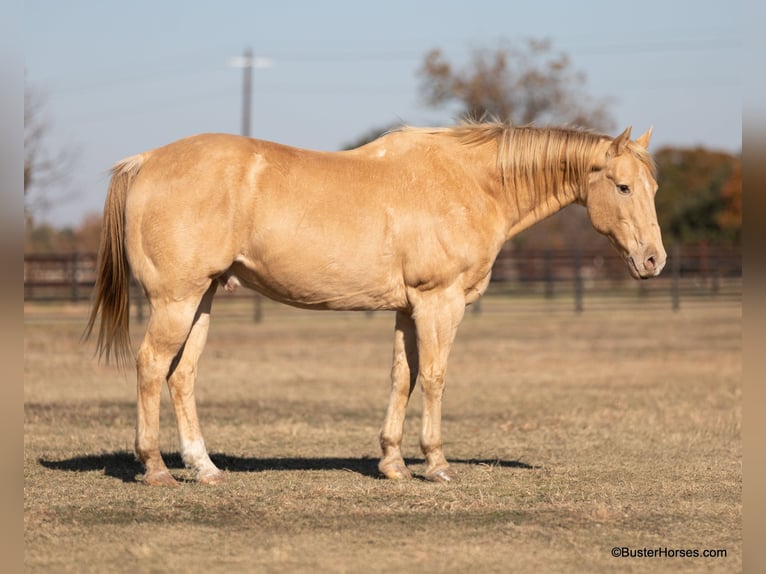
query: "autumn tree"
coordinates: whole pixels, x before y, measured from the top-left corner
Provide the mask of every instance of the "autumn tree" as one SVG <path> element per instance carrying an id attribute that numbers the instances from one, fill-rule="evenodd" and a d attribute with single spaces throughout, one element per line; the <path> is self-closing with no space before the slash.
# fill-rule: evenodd
<path id="1" fill-rule="evenodd" d="M 727 153 L 711 151 L 700 147 L 689 149 L 663 148 L 655 154 L 658 170 L 658 179 L 660 186 L 656 201 L 658 216 L 664 234 L 669 239 L 685 243 L 709 242 L 714 243 L 737 243 L 741 235 L 742 207 L 742 173 L 741 158 Z"/>
<path id="2" fill-rule="evenodd" d="M 569 56 L 562 52 L 554 52 L 549 41 L 531 39 L 520 45 L 503 45 L 493 50 L 484 49 L 476 50 L 467 65 L 460 67 L 449 61 L 441 49 L 435 49 L 426 54 L 419 73 L 421 78 L 420 93 L 427 104 L 436 108 L 455 103 L 461 115 L 475 119 L 491 117 L 517 125 L 571 125 L 605 131 L 613 129 L 614 122 L 608 110 L 609 101 L 593 99 L 585 91 L 586 74 L 575 69 Z"/>
<path id="3" fill-rule="evenodd" d="M 742 209 L 742 163 L 741 158 L 736 158 L 729 177 L 721 189 L 722 209 L 717 213 L 716 221 L 721 229 L 726 233 L 731 233 L 734 240 L 738 242 L 741 238 L 742 218 L 743 214 Z"/>
<path id="4" fill-rule="evenodd" d="M 80 224 L 75 227 L 58 228 L 45 222 L 29 226 L 26 233 L 24 249 L 25 253 L 94 253 L 98 251 L 102 224 L 102 216 L 98 213 L 93 213 L 85 216 Z"/>

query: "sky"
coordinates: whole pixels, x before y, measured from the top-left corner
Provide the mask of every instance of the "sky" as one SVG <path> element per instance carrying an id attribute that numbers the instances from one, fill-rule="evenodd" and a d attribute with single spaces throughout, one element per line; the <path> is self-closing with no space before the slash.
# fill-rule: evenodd
<path id="1" fill-rule="evenodd" d="M 691 0 L 643 0 L 636 2 L 549 0 L 495 0 L 279 1 L 219 0 L 215 3 L 166 0 L 119 2 L 34 0 L 23 3 L 26 85 L 43 96 L 49 128 L 47 146 L 52 150 L 66 149 L 76 157 L 69 177 L 47 191 L 51 204 L 39 217 L 57 226 L 76 226 L 87 215 L 102 211 L 110 166 L 122 158 L 200 132 L 241 132 L 242 70 L 230 64 L 248 48 L 272 65 L 253 70 L 251 136 L 301 147 L 325 150 L 340 149 L 372 129 L 398 122 L 414 125 L 448 125 L 456 122 L 455 110 L 428 108 L 419 95 L 418 70 L 427 51 L 438 47 L 456 64 L 468 62 L 473 51 L 531 39 L 549 39 L 554 50 L 569 54 L 574 68 L 586 74 L 585 91 L 595 99 L 610 98 L 609 108 L 619 127 L 613 135 L 632 124 L 635 136 L 654 126 L 651 151 L 664 146 L 699 146 L 738 154 L 742 147 L 741 3 Z"/>

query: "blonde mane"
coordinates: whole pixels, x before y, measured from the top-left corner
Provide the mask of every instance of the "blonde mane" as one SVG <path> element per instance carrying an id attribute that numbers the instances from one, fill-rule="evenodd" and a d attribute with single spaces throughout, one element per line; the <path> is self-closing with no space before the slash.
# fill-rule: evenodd
<path id="1" fill-rule="evenodd" d="M 610 136 L 581 129 L 554 127 L 539 128 L 530 126 L 514 127 L 506 123 L 496 122 L 479 123 L 468 121 L 457 126 L 442 128 L 403 128 L 408 131 L 445 134 L 458 138 L 465 145 L 477 146 L 493 142 L 497 145 L 497 167 L 503 186 L 513 186 L 516 194 L 523 191 L 530 195 L 537 195 L 549 189 L 557 199 L 563 194 L 587 189 L 588 175 L 595 165 L 603 165 L 605 158 L 598 155 L 603 143 L 615 139 Z M 655 175 L 656 169 L 651 154 L 631 140 L 626 148 Z"/>

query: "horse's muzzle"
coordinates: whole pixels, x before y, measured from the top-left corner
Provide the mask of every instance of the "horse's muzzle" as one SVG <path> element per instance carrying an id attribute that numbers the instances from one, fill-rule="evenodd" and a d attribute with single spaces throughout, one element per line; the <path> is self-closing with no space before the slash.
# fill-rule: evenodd
<path id="1" fill-rule="evenodd" d="M 637 255 L 630 254 L 626 257 L 629 269 L 634 278 L 639 279 L 646 279 L 658 276 L 661 272 L 665 265 L 667 257 L 665 250 L 661 246 L 658 248 L 650 246 L 645 248 Z"/>

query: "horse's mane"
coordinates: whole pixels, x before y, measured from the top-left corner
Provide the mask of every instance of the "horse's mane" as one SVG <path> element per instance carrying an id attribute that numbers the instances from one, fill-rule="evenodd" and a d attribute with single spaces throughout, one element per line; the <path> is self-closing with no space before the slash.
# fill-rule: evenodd
<path id="1" fill-rule="evenodd" d="M 444 134 L 454 137 L 466 145 L 482 145 L 494 141 L 497 146 L 497 167 L 504 185 L 512 185 L 517 191 L 524 190 L 536 194 L 547 189 L 558 195 L 567 189 L 578 188 L 585 189 L 589 173 L 593 166 L 603 162 L 603 158 L 597 156 L 602 143 L 615 139 L 609 136 L 582 129 L 555 127 L 512 126 L 502 122 L 475 122 L 467 121 L 456 126 L 443 128 L 419 128 L 405 127 L 404 130 Z M 652 156 L 644 149 L 631 141 L 627 146 L 628 151 L 649 168 L 654 177 L 656 170 Z"/>

